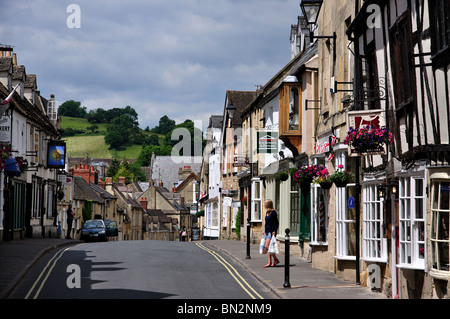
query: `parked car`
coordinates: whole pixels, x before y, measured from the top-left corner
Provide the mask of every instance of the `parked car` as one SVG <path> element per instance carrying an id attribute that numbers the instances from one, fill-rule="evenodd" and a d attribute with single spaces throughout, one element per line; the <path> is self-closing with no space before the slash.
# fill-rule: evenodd
<path id="1" fill-rule="evenodd" d="M 107 237 L 117 237 L 118 235 L 118 229 L 117 222 L 113 220 L 106 219 L 104 220 L 106 227 L 106 233 Z"/>
<path id="2" fill-rule="evenodd" d="M 85 241 L 86 242 L 93 240 L 98 241 L 108 241 L 107 235 L 106 231 L 107 231 L 105 223 L 103 220 L 96 219 L 94 220 L 89 220 L 85 222 L 81 231 L 80 239 Z"/>

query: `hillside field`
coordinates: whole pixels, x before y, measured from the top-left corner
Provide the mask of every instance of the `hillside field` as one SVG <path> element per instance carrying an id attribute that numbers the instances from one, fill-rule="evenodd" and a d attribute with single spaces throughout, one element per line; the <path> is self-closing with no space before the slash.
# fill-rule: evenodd
<path id="1" fill-rule="evenodd" d="M 104 136 L 106 133 L 107 124 L 97 124 L 99 128 L 97 133 L 93 133 L 77 134 L 76 136 L 66 137 L 62 139 L 66 141 L 68 157 L 109 158 L 119 158 L 136 159 L 142 149 L 142 145 L 135 145 L 128 147 L 121 151 L 109 150 L 107 145 L 104 140 Z M 92 125 L 86 119 L 61 116 L 61 125 L 62 129 L 71 128 L 86 131 L 86 128 Z"/>

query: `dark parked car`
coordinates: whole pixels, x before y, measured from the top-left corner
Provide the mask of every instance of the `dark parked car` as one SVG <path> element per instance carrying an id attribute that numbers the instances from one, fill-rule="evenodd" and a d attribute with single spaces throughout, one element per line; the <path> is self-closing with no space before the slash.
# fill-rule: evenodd
<path id="1" fill-rule="evenodd" d="M 109 220 L 107 219 L 105 220 L 104 220 L 106 227 L 106 233 L 107 237 L 117 237 L 118 235 L 118 229 L 117 222 L 113 220 Z"/>
<path id="2" fill-rule="evenodd" d="M 86 242 L 93 240 L 98 241 L 108 241 L 106 230 L 106 226 L 103 220 L 95 219 L 97 220 L 90 220 L 85 222 L 82 229 L 80 239 L 85 241 Z"/>

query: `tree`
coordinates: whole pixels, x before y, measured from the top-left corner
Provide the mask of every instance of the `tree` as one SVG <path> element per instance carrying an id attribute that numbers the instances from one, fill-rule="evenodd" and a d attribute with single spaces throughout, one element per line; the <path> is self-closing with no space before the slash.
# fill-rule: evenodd
<path id="1" fill-rule="evenodd" d="M 106 173 L 106 176 L 109 177 L 113 177 L 116 175 L 120 168 L 121 163 L 120 162 L 117 158 L 114 158 L 111 162 L 109 168 Z"/>
<path id="2" fill-rule="evenodd" d="M 162 116 L 159 121 L 159 126 L 156 127 L 151 130 L 152 133 L 163 134 L 165 135 L 172 131 L 175 126 L 176 126 L 176 122 L 175 121 L 170 119 L 167 115 Z"/>
<path id="3" fill-rule="evenodd" d="M 85 118 L 87 114 L 86 107 L 81 107 L 81 102 L 79 102 L 72 100 L 68 100 L 59 106 L 58 110 L 58 114 L 61 116 L 67 116 L 72 117 Z"/>
<path id="4" fill-rule="evenodd" d="M 106 133 L 105 138 L 105 143 L 111 146 L 110 147 L 110 148 L 115 149 L 119 149 L 123 146 L 125 145 L 125 135 L 120 132 L 120 130 L 111 130 Z"/>

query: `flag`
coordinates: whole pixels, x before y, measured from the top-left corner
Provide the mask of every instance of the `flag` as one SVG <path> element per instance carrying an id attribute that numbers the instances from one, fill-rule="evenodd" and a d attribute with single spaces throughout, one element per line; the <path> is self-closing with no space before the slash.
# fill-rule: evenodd
<path id="1" fill-rule="evenodd" d="M 5 105 L 9 104 L 10 100 L 12 97 L 15 91 L 19 85 L 18 83 L 13 89 L 12 91 L 4 101 L 0 103 L 1 105 Z"/>

